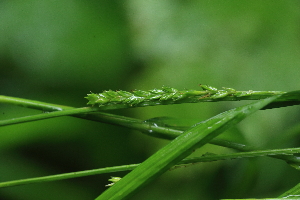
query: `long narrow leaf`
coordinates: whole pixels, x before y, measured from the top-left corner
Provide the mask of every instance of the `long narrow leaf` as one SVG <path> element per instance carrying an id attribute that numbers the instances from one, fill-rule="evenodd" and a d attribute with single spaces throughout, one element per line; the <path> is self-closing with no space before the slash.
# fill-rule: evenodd
<path id="1" fill-rule="evenodd" d="M 132 164 L 128 165 L 109 167 L 82 171 L 66 173 L 46 176 L 17 180 L 2 182 L 0 184 L 0 188 L 29 184 L 46 182 L 55 181 L 74 178 L 94 175 L 108 173 L 133 170 L 141 164 Z M 286 149 L 280 149 L 262 150 L 247 152 L 243 152 L 227 154 L 206 154 L 200 157 L 196 157 L 184 159 L 176 165 L 171 168 L 174 169 L 181 166 L 181 165 L 192 164 L 203 162 L 209 162 L 222 160 L 235 159 L 239 159 L 246 158 L 264 156 L 271 156 L 292 155 L 300 152 L 300 148 L 288 148 Z"/>
<path id="2" fill-rule="evenodd" d="M 28 116 L 16 118 L 14 118 L 6 120 L 1 120 L 0 123 L 0 127 L 3 126 L 11 125 L 16 124 L 28 122 L 35 121 L 52 118 L 64 116 L 68 115 L 72 115 L 86 113 L 97 111 L 97 108 L 85 107 L 81 108 L 67 109 L 66 110 L 50 112 L 51 113 L 46 113 Z"/>
<path id="3" fill-rule="evenodd" d="M 296 186 L 285 192 L 278 197 L 280 198 L 284 198 L 289 199 L 297 197 L 297 199 L 300 199 L 300 184 L 299 182 Z"/>
<path id="4" fill-rule="evenodd" d="M 0 121 L 0 126 L 2 126 L 19 123 L 23 123 L 29 121 L 33 121 L 68 115 L 85 119 L 117 125 L 139 130 L 151 136 L 160 138 L 169 139 L 173 139 L 183 133 L 183 131 L 160 126 L 156 124 L 146 123 L 142 120 L 121 116 L 107 113 L 99 112 L 90 112 L 94 109 L 98 110 L 99 108 L 77 108 L 66 106 L 31 100 L 13 97 L 9 97 L 0 95 L 0 103 L 7 103 L 30 108 L 46 111 L 61 111 L 59 112 L 54 112 L 24 117 L 5 120 Z M 210 141 L 210 143 L 213 144 L 226 147 L 235 149 L 241 151 L 251 151 L 256 149 L 247 145 L 225 140 L 216 138 Z M 268 106 L 272 105 L 277 102 L 280 101 L 279 103 L 284 103 L 284 101 L 288 101 L 288 103 L 292 101 L 300 100 L 300 91 L 294 91 L 286 93 L 268 105 L 267 108 L 273 108 Z M 298 159 L 294 156 L 271 156 L 291 162 L 299 163 Z M 90 113 L 86 114 L 78 114 L 81 112 L 85 112 L 85 111 Z M 151 132 L 146 130 L 151 129 Z"/>
<path id="5" fill-rule="evenodd" d="M 216 116 L 198 124 L 186 131 L 156 153 L 123 178 L 97 198 L 97 200 L 108 200 L 106 199 L 115 200 L 128 198 L 148 183 L 163 173 L 193 152 L 194 149 L 202 146 L 221 133 L 225 130 L 235 125 L 249 115 L 267 105 L 279 97 L 275 96 L 248 105 L 236 108 L 220 114 Z"/>

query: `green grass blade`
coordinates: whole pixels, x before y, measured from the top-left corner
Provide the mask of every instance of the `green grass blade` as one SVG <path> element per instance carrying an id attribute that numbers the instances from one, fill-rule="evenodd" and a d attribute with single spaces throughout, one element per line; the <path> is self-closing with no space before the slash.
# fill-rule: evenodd
<path id="1" fill-rule="evenodd" d="M 203 162 L 209 162 L 223 160 L 240 159 L 253 157 L 264 156 L 273 156 L 288 155 L 292 155 L 296 153 L 300 153 L 300 148 L 289 148 L 285 149 L 279 149 L 263 150 L 247 152 L 243 152 L 227 154 L 204 154 L 203 156 L 184 159 L 170 169 L 175 169 L 184 165 L 193 164 Z M 28 184 L 38 183 L 68 179 L 93 175 L 116 172 L 132 170 L 141 164 L 130 164 L 132 165 L 127 165 L 110 167 L 74 172 L 45 176 L 18 180 L 2 182 L 0 184 L 0 188 L 4 187 L 8 187 L 21 185 Z"/>
<path id="2" fill-rule="evenodd" d="M 163 173 L 193 152 L 193 150 L 202 146 L 221 133 L 225 130 L 235 125 L 249 115 L 265 106 L 275 100 L 279 96 L 275 96 L 248 105 L 236 108 L 220 114 L 196 125 L 183 133 L 148 159 L 106 191 L 97 198 L 97 200 L 118 199 L 123 199 L 128 198 L 148 183 Z"/>
<path id="3" fill-rule="evenodd" d="M 170 140 L 175 138 L 184 132 L 183 131 L 155 125 L 147 123 L 142 120 L 128 117 L 121 116 L 108 113 L 98 112 L 92 112 L 94 113 L 82 114 L 77 114 L 71 115 L 74 117 L 106 123 L 125 127 L 141 131 L 142 133 L 147 134 L 153 137 L 161 138 Z M 0 95 L 0 102 L 29 108 L 46 111 L 52 112 L 53 111 L 65 111 L 75 109 L 77 109 L 73 107 L 53 104 L 37 101 L 19 98 L 13 97 L 9 97 Z M 230 141 L 219 139 L 214 139 L 210 143 L 217 145 L 235 149 L 242 151 L 250 151 L 254 149 L 248 147 L 248 146 Z M 27 120 L 36 120 L 33 118 L 37 117 L 39 120 L 52 117 L 61 116 L 68 114 L 68 112 L 64 113 L 54 112 L 56 113 L 52 113 L 42 114 L 42 116 L 36 116 L 32 118 L 29 116 L 24 118 L 20 118 L 18 123 L 24 122 Z M 0 124 L 5 125 L 13 124 L 18 121 L 12 120 L 2 120 Z M 151 129 L 151 132 L 148 131 Z"/>
<path id="4" fill-rule="evenodd" d="M 0 96 L 0 103 L 8 104 L 29 108 L 45 111 L 60 111 L 66 109 L 72 108 L 72 107 L 60 105 L 48 103 L 43 102 L 34 100 L 20 98 L 1 95 Z"/>
<path id="5" fill-rule="evenodd" d="M 85 107 L 81 108 L 78 108 L 70 109 L 59 111 L 55 111 L 53 112 L 40 114 L 22 117 L 9 119 L 7 120 L 1 120 L 0 122 L 0 126 L 4 126 L 22 123 L 47 119 L 51 118 L 64 116 L 68 115 L 72 115 L 92 112 L 97 111 L 97 108 Z"/>
<path id="6" fill-rule="evenodd" d="M 0 95 L 0 103 L 5 103 L 39 110 L 48 111 L 64 111 L 62 112 L 58 112 L 43 114 L 42 113 L 40 117 L 35 115 L 17 119 L 9 120 L 4 120 L 0 122 L 1 125 L 7 125 L 11 124 L 24 122 L 28 121 L 45 119 L 53 117 L 68 115 L 72 114 L 73 117 L 77 117 L 85 119 L 90 120 L 112 124 L 126 127 L 138 130 L 153 137 L 168 139 L 173 139 L 183 133 L 183 131 L 160 126 L 154 125 L 150 123 L 146 123 L 142 120 L 121 116 L 105 113 L 96 112 L 85 114 L 77 114 L 82 111 L 77 112 L 76 110 L 68 112 L 67 110 L 72 110 L 77 108 L 72 107 L 31 100 L 13 97 L 9 97 Z M 216 138 L 209 142 L 213 144 L 238 150 L 241 151 L 251 151 L 257 149 L 247 145 L 225 140 Z M 298 91 L 293 91 L 285 94 L 280 97 L 280 101 L 300 99 Z M 291 162 L 299 163 L 299 161 L 293 156 L 275 156 L 271 156 Z M 92 110 L 92 108 L 87 108 L 87 112 Z M 147 131 L 151 129 L 151 132 Z M 270 103 L 273 104 L 274 102 Z"/>
<path id="7" fill-rule="evenodd" d="M 296 199 L 300 199 L 300 183 L 298 184 L 294 187 L 280 195 L 278 198 L 283 198 L 290 199 L 294 197 L 294 198 L 297 197 L 299 197 Z"/>
<path id="8" fill-rule="evenodd" d="M 101 174 L 108 173 L 123 171 L 132 170 L 138 166 L 140 164 L 132 164 L 130 165 L 116 166 L 97 169 L 87 170 L 75 172 L 66 173 L 39 177 L 23 179 L 10 181 L 2 182 L 0 184 L 0 188 L 7 187 L 17 186 L 22 185 L 29 184 L 46 182 L 62 180 L 74 178 L 83 177 L 88 176 Z"/>
<path id="9" fill-rule="evenodd" d="M 98 112 L 95 112 L 87 114 L 75 114 L 71 116 L 75 117 L 106 123 L 117 125 L 141 131 L 142 133 L 147 134 L 153 137 L 161 138 L 170 140 L 175 138 L 184 132 L 183 131 L 155 125 L 147 123 L 142 120 L 128 117 L 121 116 L 108 113 Z M 64 111 L 76 108 L 67 106 L 62 105 L 52 104 L 45 102 L 19 98 L 15 97 L 11 97 L 0 95 L 0 103 L 4 103 L 29 108 L 50 112 L 55 111 Z M 215 139 L 210 142 L 213 144 L 231 148 L 236 149 L 242 151 L 250 151 L 254 148 L 249 148 L 246 145 L 220 139 Z M 46 114 L 48 115 L 43 114 L 41 117 L 37 116 L 39 119 L 45 119 L 53 115 L 53 117 L 61 115 L 65 115 L 67 113 L 62 113 L 56 112 L 56 114 Z M 11 120 L 2 120 L 0 124 L 5 125 L 13 124 L 15 120 L 9 121 Z M 27 120 L 36 120 L 28 116 L 29 117 L 18 119 L 19 121 L 18 123 L 24 122 Z M 151 128 L 151 132 L 149 131 Z"/>
<path id="10" fill-rule="evenodd" d="M 261 109 L 271 109 L 276 108 L 289 106 L 298 105 L 300 104 L 300 92 L 299 90 L 297 91 L 288 92 L 280 96 L 276 101 L 269 104 L 263 108 Z"/>
<path id="11" fill-rule="evenodd" d="M 206 155 L 205 153 L 202 157 L 189 158 L 185 159 L 180 162 L 181 164 L 185 164 L 201 162 L 208 162 L 220 160 L 235 159 L 246 158 L 264 156 L 279 156 L 283 155 L 287 156 L 295 154 L 300 153 L 300 148 L 288 148 L 284 149 L 277 149 L 259 150 L 247 152 L 242 152 L 227 154 L 212 154 L 210 153 Z"/>
<path id="12" fill-rule="evenodd" d="M 13 124 L 44 119 L 66 115 L 77 115 L 77 117 L 86 118 L 97 120 L 96 117 L 84 115 L 78 115 L 82 111 L 75 112 L 77 111 L 67 111 L 65 110 L 75 109 L 75 108 L 67 106 L 52 104 L 38 101 L 19 98 L 0 95 L 0 103 L 4 103 L 16 105 L 29 108 L 37 109 L 45 111 L 66 111 L 66 113 L 52 113 L 47 116 L 43 114 L 30 117 L 30 116 L 22 118 L 3 121 L 0 122 L 0 126 L 8 125 Z M 277 94 L 281 94 L 280 98 L 268 105 L 261 109 L 268 109 L 287 106 L 295 105 L 300 104 L 300 91 L 285 92 L 275 91 L 238 91 L 234 91 L 230 94 L 231 90 L 226 97 L 211 99 L 209 101 L 230 100 L 243 100 L 241 99 L 233 99 L 237 97 L 247 97 L 248 101 L 250 96 L 253 99 L 266 98 Z M 100 107 L 96 110 L 105 110 L 123 108 L 129 108 L 133 106 L 125 103 L 123 106 L 118 104 L 114 104 Z M 178 103 L 193 103 L 198 102 L 204 99 L 196 96 L 197 100 L 191 100 L 191 98 L 187 98 L 188 102 L 183 102 L 179 101 Z M 165 105 L 169 102 L 154 102 L 153 106 L 154 105 Z M 206 95 L 210 94 L 211 91 L 205 90 L 207 91 L 200 91 L 201 94 Z M 86 108 L 88 112 L 95 111 L 95 108 Z M 145 104 L 138 105 L 141 106 L 150 106 L 149 101 Z M 192 93 L 197 93 L 198 95 L 199 91 L 193 91 Z M 223 91 L 222 89 L 217 91 Z M 188 92 L 191 93 L 191 91 Z"/>
<path id="13" fill-rule="evenodd" d="M 114 101 L 120 97 L 121 97 L 119 93 L 114 92 L 113 91 L 114 95 L 111 94 L 112 91 L 107 91 L 109 96 L 104 97 L 108 98 L 107 103 L 101 104 L 99 102 L 97 103 L 97 97 L 99 100 L 99 94 L 89 94 L 86 98 L 90 101 L 87 103 L 91 105 L 95 104 L 100 104 L 99 110 L 103 110 L 120 109 L 126 108 L 141 107 L 163 105 L 168 105 L 186 103 L 212 102 L 221 101 L 229 101 L 252 100 L 258 100 L 267 98 L 278 95 L 286 94 L 286 92 L 278 91 L 256 91 L 248 90 L 250 91 L 220 90 L 215 90 L 217 91 L 209 90 L 198 91 L 194 90 L 186 90 L 184 91 L 178 91 L 175 93 L 164 91 L 166 93 L 159 94 L 160 98 L 155 98 L 152 96 L 147 96 L 147 98 L 141 102 L 139 101 L 132 101 L 133 97 L 131 96 L 128 97 L 119 101 Z M 55 111 L 72 108 L 67 106 L 58 105 L 32 100 L 0 95 L 0 103 L 12 104 L 25 107 L 48 111 Z M 299 98 L 290 98 L 286 97 L 280 99 L 280 104 L 273 107 L 278 107 L 299 104 L 300 100 Z M 123 93 L 126 91 L 122 91 Z"/>

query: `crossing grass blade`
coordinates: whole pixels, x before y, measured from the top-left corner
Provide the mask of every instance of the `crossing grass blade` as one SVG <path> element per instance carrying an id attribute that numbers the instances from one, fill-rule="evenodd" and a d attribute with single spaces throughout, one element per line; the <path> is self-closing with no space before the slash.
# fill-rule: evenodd
<path id="1" fill-rule="evenodd" d="M 276 101 L 277 102 L 273 102 L 267 105 L 263 108 L 261 109 L 271 109 L 276 108 L 289 106 L 298 105 L 300 104 L 300 92 L 298 89 L 297 91 L 293 91 L 285 93 L 279 97 Z"/>
<path id="2" fill-rule="evenodd" d="M 153 180 L 189 155 L 196 149 L 208 143 L 212 139 L 217 136 L 225 130 L 233 126 L 251 114 L 264 107 L 278 98 L 280 96 L 275 96 L 270 98 L 264 99 L 254 103 L 236 108 L 222 113 L 205 121 L 198 123 L 183 133 L 171 142 L 142 163 L 135 169 L 124 177 L 110 188 L 100 195 L 96 200 L 105 200 L 109 199 L 111 200 L 126 199 L 134 194 L 144 186 Z"/>
<path id="3" fill-rule="evenodd" d="M 298 184 L 289 190 L 280 195 L 278 198 L 293 199 L 293 198 L 296 199 L 300 199 L 300 183 L 298 183 Z"/>

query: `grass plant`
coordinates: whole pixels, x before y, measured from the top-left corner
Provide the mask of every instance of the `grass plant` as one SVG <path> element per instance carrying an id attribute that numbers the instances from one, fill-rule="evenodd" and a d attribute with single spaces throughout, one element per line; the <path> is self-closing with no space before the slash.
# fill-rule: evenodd
<path id="1" fill-rule="evenodd" d="M 112 183 L 108 189 L 97 197 L 96 200 L 119 199 L 127 199 L 134 195 L 141 189 L 167 171 L 184 165 L 221 160 L 225 160 L 267 156 L 276 159 L 280 159 L 284 161 L 289 165 L 299 170 L 300 158 L 296 155 L 300 153 L 300 148 L 259 149 L 240 142 L 217 138 L 217 136 L 259 110 L 278 108 L 300 104 L 300 91 L 285 92 L 279 91 L 237 91 L 231 88 L 218 89 L 207 85 L 201 85 L 202 91 L 192 90 L 178 90 L 174 88 L 166 87 L 146 91 L 138 90 L 129 92 L 125 91 L 113 91 L 109 90 L 98 94 L 94 93 L 88 94 L 87 98 L 89 107 L 76 108 L 14 97 L 4 96 L 0 96 L 0 103 L 10 104 L 44 111 L 43 114 L 34 115 L 8 119 L 0 121 L 0 126 L 5 126 L 64 116 L 68 116 L 112 124 L 138 130 L 143 134 L 149 135 L 153 137 L 172 140 L 142 163 L 111 167 L 39 177 L 9 181 L 0 183 L 0 187 L 10 187 L 20 185 L 37 183 L 60 180 L 106 173 L 110 174 L 114 172 L 123 171 L 130 171 L 127 175 L 121 178 L 111 178 Z M 194 103 L 224 101 L 239 101 L 241 100 L 255 100 L 254 102 L 226 111 L 208 119 L 197 123 L 185 130 L 176 129 L 176 127 L 170 127 L 164 126 L 148 121 L 102 112 L 107 110 L 140 107 L 186 103 Z M 199 157 L 186 158 L 197 149 L 209 143 L 236 150 L 238 152 L 227 154 L 205 154 Z M 299 197 L 300 193 L 300 186 L 299 184 L 274 199 L 291 199 Z"/>

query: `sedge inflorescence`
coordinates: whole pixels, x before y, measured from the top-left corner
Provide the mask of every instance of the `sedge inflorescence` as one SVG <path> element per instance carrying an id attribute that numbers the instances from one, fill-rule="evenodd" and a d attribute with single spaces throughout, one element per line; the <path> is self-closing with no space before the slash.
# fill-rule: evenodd
<path id="1" fill-rule="evenodd" d="M 119 91 L 108 90 L 98 94 L 91 93 L 86 97 L 89 101 L 88 104 L 92 105 L 97 104 L 102 105 L 113 104 L 117 104 L 124 103 L 129 104 L 132 106 L 147 101 L 157 100 L 162 101 L 172 100 L 173 101 L 177 101 L 186 97 L 187 97 L 191 90 L 178 91 L 177 89 L 169 87 L 163 87 L 160 89 L 154 89 L 146 91 L 140 90 L 134 90 L 130 92 L 126 91 L 118 90 Z"/>

